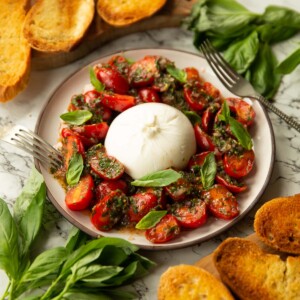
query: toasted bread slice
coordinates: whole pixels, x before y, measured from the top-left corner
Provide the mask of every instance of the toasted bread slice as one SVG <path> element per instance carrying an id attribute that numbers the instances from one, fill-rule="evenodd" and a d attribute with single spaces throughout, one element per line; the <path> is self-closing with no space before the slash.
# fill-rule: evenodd
<path id="1" fill-rule="evenodd" d="M 256 212 L 254 224 L 254 228 L 257 235 L 265 244 L 279 251 L 289 253 L 300 255 L 300 193 L 294 196 L 277 198 L 266 203 Z"/>
<path id="2" fill-rule="evenodd" d="M 146 0 L 142 1 L 138 0 L 98 0 L 97 5 L 97 11 L 101 18 L 108 23 L 114 26 L 123 26 L 131 24 L 152 15 L 160 9 L 166 2 L 166 0 Z"/>
<path id="3" fill-rule="evenodd" d="M 27 86 L 30 70 L 30 46 L 24 37 L 22 30 L 25 18 L 28 1 L 26 0 L 20 0 L 16 1 L 1 1 L 0 4 L 0 102 L 5 102 L 12 99 Z"/>
<path id="4" fill-rule="evenodd" d="M 70 1 L 52 0 L 38 0 L 31 8 L 27 15 L 24 26 L 24 34 L 33 49 L 45 52 L 52 52 L 69 51 L 81 40 L 92 21 L 94 14 L 94 0 L 74 0 Z"/>
<path id="5" fill-rule="evenodd" d="M 163 273 L 160 279 L 158 290 L 158 300 L 199 300 L 203 299 L 208 300 L 232 300 L 234 299 L 228 289 L 216 278 L 205 270 L 195 266 L 189 265 L 178 265 L 169 268 L 165 273 Z"/>
<path id="6" fill-rule="evenodd" d="M 213 260 L 223 282 L 228 285 L 231 289 L 240 299 L 255 300 L 259 299 L 268 300 L 293 300 L 300 299 L 300 257 L 294 257 L 288 256 L 285 262 L 277 255 L 264 253 L 254 242 L 239 238 L 228 238 L 214 251 Z"/>

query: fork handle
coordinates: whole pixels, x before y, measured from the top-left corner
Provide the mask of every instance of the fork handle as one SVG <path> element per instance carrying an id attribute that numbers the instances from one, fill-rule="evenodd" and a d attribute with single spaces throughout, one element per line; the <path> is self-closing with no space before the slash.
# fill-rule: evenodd
<path id="1" fill-rule="evenodd" d="M 256 96 L 254 96 L 252 97 L 256 99 L 260 102 L 271 111 L 277 115 L 282 119 L 289 125 L 294 128 L 299 132 L 300 132 L 300 124 L 291 117 L 287 115 L 272 104 L 262 96 L 260 95 Z"/>

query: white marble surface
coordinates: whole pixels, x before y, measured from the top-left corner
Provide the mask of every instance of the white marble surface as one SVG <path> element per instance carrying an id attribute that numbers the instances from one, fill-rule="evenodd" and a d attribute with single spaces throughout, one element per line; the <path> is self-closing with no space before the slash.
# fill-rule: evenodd
<path id="1" fill-rule="evenodd" d="M 244 236 L 253 232 L 253 217 L 257 208 L 267 201 L 275 197 L 291 195 L 300 192 L 300 133 L 290 128 L 274 114 L 269 113 L 275 133 L 276 149 L 275 165 L 271 179 L 263 195 L 255 207 L 245 218 L 229 230 L 207 242 L 182 249 L 156 252 L 144 251 L 142 253 L 157 262 L 157 267 L 147 276 L 132 285 L 139 295 L 139 299 L 156 299 L 156 291 L 160 275 L 170 266 L 182 263 L 192 264 L 209 253 L 225 238 L 229 236 Z M 33 130 L 43 106 L 52 93 L 64 79 L 81 67 L 103 55 L 120 50 L 134 48 L 162 46 L 177 49 L 181 49 L 192 52 L 197 52 L 193 46 L 191 33 L 178 29 L 168 29 L 156 30 L 130 35 L 105 45 L 84 58 L 64 67 L 46 71 L 32 71 L 28 88 L 12 101 L 5 104 L 0 104 L 0 126 L 4 127 L 8 124 L 22 124 Z M 13 147 L 7 146 L 0 143 L 0 197 L 11 205 L 19 194 L 33 164 L 32 158 L 25 153 Z M 300 121 L 300 66 L 290 75 L 285 76 L 278 93 L 275 98 L 277 106 Z M 54 246 L 63 244 L 70 228 L 70 224 L 61 217 L 52 206 L 48 205 L 49 209 L 53 211 L 53 220 L 47 220 L 47 228 L 37 244 L 39 250 Z M 287 6 L 300 11 L 300 0 L 256 0 L 250 1 L 240 0 L 240 2 L 253 11 L 262 12 L 265 6 L 272 4 Z M 300 39 L 300 35 L 299 35 L 274 47 L 279 60 L 289 53 Z M 4 283 L 2 276 L 0 282 L 0 296 Z"/>

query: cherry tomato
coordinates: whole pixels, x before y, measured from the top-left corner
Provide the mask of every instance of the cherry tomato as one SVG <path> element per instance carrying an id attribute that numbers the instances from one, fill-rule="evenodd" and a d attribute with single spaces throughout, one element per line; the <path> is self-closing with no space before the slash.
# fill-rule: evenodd
<path id="1" fill-rule="evenodd" d="M 175 182 L 165 187 L 165 190 L 166 194 L 172 198 L 172 200 L 177 201 L 181 201 L 185 199 L 185 198 L 189 196 L 192 190 L 192 186 L 190 182 L 185 178 L 181 177 Z"/>
<path id="2" fill-rule="evenodd" d="M 102 148 L 95 150 L 91 150 L 92 154 L 90 155 L 89 156 L 88 161 L 92 170 L 103 179 L 111 180 L 115 180 L 119 178 L 123 175 L 125 169 L 123 165 L 115 158 L 111 156 L 108 155 L 103 148 L 102 146 Z"/>
<path id="3" fill-rule="evenodd" d="M 100 81 L 105 85 L 105 89 L 111 90 L 116 93 L 121 94 L 125 94 L 128 92 L 129 88 L 129 84 L 127 80 L 124 76 L 119 73 L 117 69 L 109 67 L 110 68 L 102 67 L 97 67 L 96 70 L 96 75 L 99 81 Z"/>
<path id="4" fill-rule="evenodd" d="M 100 101 L 100 93 L 95 90 L 91 90 L 84 93 L 84 101 L 89 107 L 93 108 L 97 107 L 96 106 Z"/>
<path id="5" fill-rule="evenodd" d="M 124 180 L 120 179 L 116 180 L 105 180 L 100 183 L 100 185 L 99 183 L 95 189 L 95 193 L 97 200 L 100 200 L 112 191 L 119 190 L 126 194 L 128 190 L 128 188 L 127 184 Z"/>
<path id="6" fill-rule="evenodd" d="M 122 191 L 116 190 L 111 192 L 103 198 L 92 208 L 91 221 L 94 226 L 98 229 L 104 231 L 108 231 L 112 229 L 121 219 L 124 213 L 127 208 L 127 198 Z"/>
<path id="7" fill-rule="evenodd" d="M 137 61 L 133 64 L 130 67 L 128 75 L 129 77 L 129 83 L 134 87 L 143 87 L 150 86 L 153 82 L 155 77 L 159 72 L 157 68 L 157 57 L 155 56 L 146 56 L 142 59 Z"/>
<path id="8" fill-rule="evenodd" d="M 69 163 L 73 155 L 74 155 L 77 153 L 84 155 L 84 148 L 83 144 L 81 140 L 78 136 L 74 135 L 69 135 L 71 136 L 67 136 L 64 142 L 63 150 L 65 159 L 65 165 L 66 169 L 68 169 Z"/>
<path id="9" fill-rule="evenodd" d="M 138 94 L 140 98 L 143 102 L 161 102 L 158 94 L 153 88 L 149 87 L 150 88 L 143 88 L 139 90 Z"/>
<path id="10" fill-rule="evenodd" d="M 245 176 L 249 174 L 253 167 L 255 157 L 254 152 L 252 149 L 250 150 L 245 150 L 241 155 L 229 154 L 225 154 L 223 159 L 224 167 L 225 172 L 230 176 L 234 178 L 240 178 Z"/>
<path id="11" fill-rule="evenodd" d="M 203 112 L 202 117 L 202 122 L 201 124 L 202 128 L 206 133 L 211 134 L 212 134 L 213 127 L 215 119 L 216 111 L 217 111 L 219 107 L 220 106 L 216 104 L 214 107 L 209 107 Z"/>
<path id="12" fill-rule="evenodd" d="M 188 86 L 184 87 L 184 97 L 189 106 L 192 110 L 201 111 L 208 105 L 209 101 L 209 95 L 208 95 L 204 92 L 202 90 L 200 85 L 196 83 L 191 86 Z"/>
<path id="13" fill-rule="evenodd" d="M 168 214 L 161 219 L 159 223 L 158 223 L 153 227 L 149 229 L 146 230 L 145 235 L 146 239 L 152 242 L 153 243 L 163 243 L 173 239 L 180 234 L 180 228 L 179 224 L 177 220 L 174 215 Z"/>
<path id="14" fill-rule="evenodd" d="M 65 199 L 65 202 L 68 208 L 72 210 L 77 211 L 83 210 L 89 207 L 92 201 L 93 197 L 93 193 L 94 183 L 91 175 L 87 174 L 81 178 L 77 185 L 76 185 L 67 191 Z"/>
<path id="15" fill-rule="evenodd" d="M 137 193 L 130 197 L 130 204 L 128 212 L 130 222 L 138 223 L 150 210 L 158 206 L 158 201 L 157 197 L 154 193 L 150 192 L 145 192 L 143 193 Z"/>
<path id="16" fill-rule="evenodd" d="M 103 93 L 101 97 L 101 103 L 105 106 L 113 110 L 120 112 L 122 112 L 129 108 L 134 106 L 136 103 L 135 98 L 132 96 L 128 95 L 124 95 L 109 93 Z"/>
<path id="17" fill-rule="evenodd" d="M 219 90 L 213 85 L 209 82 L 204 82 L 202 86 L 203 91 L 208 95 L 215 101 L 218 102 L 220 100 L 221 96 L 221 94 Z"/>
<path id="18" fill-rule="evenodd" d="M 239 215 L 238 203 L 235 197 L 227 188 L 222 185 L 216 184 L 208 190 L 202 191 L 202 197 L 207 205 L 209 212 L 214 216 L 221 219 L 229 220 L 234 218 Z"/>
<path id="19" fill-rule="evenodd" d="M 216 182 L 226 187 L 230 192 L 235 193 L 240 193 L 246 190 L 247 188 L 247 186 L 246 185 L 241 183 L 242 184 L 237 185 L 236 183 L 232 182 L 226 178 L 226 177 L 219 174 L 216 174 L 215 181 L 216 179 Z"/>
<path id="20" fill-rule="evenodd" d="M 207 211 L 207 207 L 205 202 L 199 199 L 190 199 L 192 200 L 187 200 L 183 202 L 173 204 L 171 211 L 178 221 L 180 226 L 184 228 L 190 229 L 197 228 L 201 226 L 206 223 L 208 216 Z"/>
<path id="21" fill-rule="evenodd" d="M 194 126 L 194 131 L 196 139 L 197 144 L 198 146 L 201 151 L 214 151 L 216 147 L 215 146 L 211 138 L 208 134 L 204 132 L 199 123 L 196 123 Z"/>
<path id="22" fill-rule="evenodd" d="M 186 71 L 187 77 L 187 81 L 192 81 L 190 82 L 196 81 L 201 82 L 202 80 L 202 79 L 199 74 L 198 70 L 193 67 L 186 67 L 188 68 L 184 68 L 185 73 Z"/>
<path id="23" fill-rule="evenodd" d="M 192 170 L 193 168 L 193 167 L 197 166 L 202 167 L 205 159 L 208 154 L 212 152 L 210 151 L 205 151 L 207 152 L 203 152 L 193 155 L 190 159 L 188 165 L 188 169 Z"/>
<path id="24" fill-rule="evenodd" d="M 245 101 L 239 98 L 226 98 L 226 100 L 229 106 L 230 110 L 236 114 L 236 120 L 247 126 L 251 125 L 254 121 L 256 115 L 254 110 L 252 106 Z"/>
<path id="25" fill-rule="evenodd" d="M 94 145 L 95 145 L 95 141 L 94 141 L 83 136 L 82 136 L 76 132 L 75 132 L 69 128 L 63 128 L 61 132 L 61 136 L 64 138 L 68 137 L 69 136 L 74 136 L 74 135 L 78 137 L 81 141 L 85 149 L 86 148 L 90 147 Z"/>
<path id="26" fill-rule="evenodd" d="M 105 138 L 106 135 L 109 128 L 108 124 L 105 122 L 100 122 L 102 123 L 88 125 L 76 126 L 73 127 L 72 130 L 77 133 L 89 139 L 95 139 L 96 141 L 100 141 L 100 140 Z"/>
<path id="27" fill-rule="evenodd" d="M 124 56 L 120 55 L 116 55 L 112 57 L 108 62 L 109 65 L 117 69 L 122 75 L 127 76 L 129 71 L 130 64 L 129 62 Z"/>

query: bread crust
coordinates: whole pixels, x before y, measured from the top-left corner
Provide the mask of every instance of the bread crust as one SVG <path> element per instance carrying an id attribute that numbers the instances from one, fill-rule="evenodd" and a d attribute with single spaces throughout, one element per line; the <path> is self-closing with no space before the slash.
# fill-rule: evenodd
<path id="1" fill-rule="evenodd" d="M 60 0 L 38 0 L 31 8 L 26 17 L 24 27 L 24 35 L 32 47 L 37 50 L 45 52 L 65 52 L 69 51 L 80 42 L 90 25 L 93 19 L 95 11 L 95 5 L 94 0 L 74 0 L 70 1 Z"/>
<path id="2" fill-rule="evenodd" d="M 264 204 L 256 213 L 254 223 L 254 229 L 258 237 L 267 245 L 282 252 L 300 255 L 300 193 L 293 196 L 276 198 Z"/>
<path id="3" fill-rule="evenodd" d="M 116 0 L 97 0 L 97 11 L 101 18 L 105 21 L 111 25 L 116 26 L 125 26 L 131 24 L 140 20 L 144 18 L 149 17 L 163 7 L 167 0 L 146 0 L 142 1 L 138 0 L 126 0 L 122 1 Z"/>
<path id="4" fill-rule="evenodd" d="M 240 299 L 255 300 L 259 299 L 270 300 L 293 300 L 300 299 L 300 257 L 288 257 L 285 262 L 277 255 L 265 253 L 253 242 L 239 238 L 228 238 L 214 251 L 213 260 L 223 282 L 228 285 L 231 289 Z"/>
<path id="5" fill-rule="evenodd" d="M 217 279 L 214 276 L 203 269 L 195 266 L 182 264 L 168 268 L 168 270 L 162 274 L 158 288 L 158 300 L 197 300 L 201 299 L 210 300 L 232 300 L 234 299 L 228 289 Z"/>

